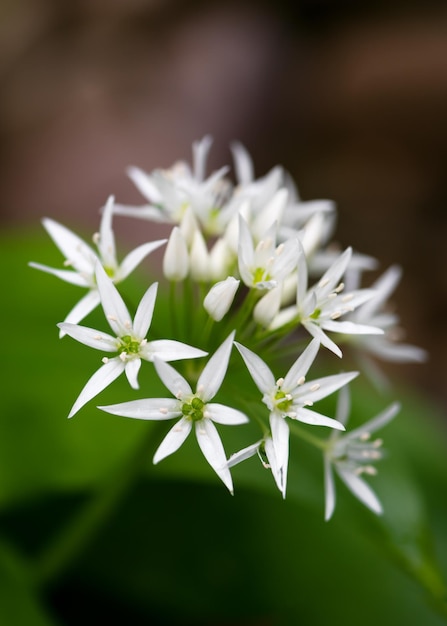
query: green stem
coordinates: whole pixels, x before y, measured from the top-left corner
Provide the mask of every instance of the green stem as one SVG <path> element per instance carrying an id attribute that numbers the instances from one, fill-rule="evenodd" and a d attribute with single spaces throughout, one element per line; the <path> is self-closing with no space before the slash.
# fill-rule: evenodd
<path id="1" fill-rule="evenodd" d="M 125 466 L 112 474 L 97 496 L 88 502 L 68 523 L 45 550 L 41 557 L 37 559 L 32 576 L 32 583 L 38 587 L 44 587 L 50 584 L 76 560 L 94 539 L 128 492 L 140 474 L 143 463 L 147 460 L 152 445 L 158 438 L 161 427 L 165 427 L 164 422 L 157 422 L 149 431 L 147 435 L 133 453 L 131 458 L 126 460 Z"/>

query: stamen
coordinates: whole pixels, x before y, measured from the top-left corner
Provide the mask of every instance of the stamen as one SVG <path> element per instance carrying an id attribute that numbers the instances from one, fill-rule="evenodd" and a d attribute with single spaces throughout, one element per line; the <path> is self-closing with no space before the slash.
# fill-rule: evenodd
<path id="1" fill-rule="evenodd" d="M 342 281 L 334 291 L 337 293 L 339 293 L 344 290 L 345 285 Z"/>
<path id="2" fill-rule="evenodd" d="M 337 298 L 338 294 L 334 292 L 330 292 L 332 293 L 328 294 L 327 298 L 329 299 L 333 299 Z"/>
<path id="3" fill-rule="evenodd" d="M 305 382 L 305 378 L 306 377 L 302 376 L 298 379 L 297 384 L 299 386 L 300 386 L 304 384 Z"/>
<path id="4" fill-rule="evenodd" d="M 264 240 L 260 240 L 256 247 L 256 252 L 261 252 L 266 246 L 266 242 Z"/>
<path id="5" fill-rule="evenodd" d="M 100 341 L 102 340 L 102 336 L 98 334 L 99 335 L 95 335 L 94 338 L 96 340 Z"/>
<path id="6" fill-rule="evenodd" d="M 69 267 L 73 266 L 73 261 L 69 259 L 66 259 L 63 264 L 65 267 Z"/>
<path id="7" fill-rule="evenodd" d="M 180 426 L 178 425 L 173 428 L 174 433 L 175 432 L 182 432 L 183 428 Z"/>
<path id="8" fill-rule="evenodd" d="M 203 416 L 206 418 L 210 418 L 211 416 L 210 412 L 206 410 L 204 411 L 203 412 Z"/>
<path id="9" fill-rule="evenodd" d="M 107 319 L 111 321 L 115 321 L 116 323 L 117 319 L 115 316 L 111 315 L 107 315 Z"/>
<path id="10" fill-rule="evenodd" d="M 126 320 L 124 324 L 125 328 L 130 329 L 132 326 L 130 321 L 128 320 Z"/>
<path id="11" fill-rule="evenodd" d="M 304 400 L 303 402 L 303 406 L 313 406 L 314 402 L 310 400 Z"/>
<path id="12" fill-rule="evenodd" d="M 383 440 L 381 439 L 376 439 L 372 444 L 374 448 L 380 448 L 383 444 Z"/>
<path id="13" fill-rule="evenodd" d="M 204 390 L 204 386 L 203 385 L 199 385 L 197 388 L 197 392 L 198 394 L 202 394 Z"/>
<path id="14" fill-rule="evenodd" d="M 280 378 L 276 381 L 276 385 L 278 388 L 282 387 L 282 386 L 284 382 L 284 378 L 280 377 L 282 378 Z"/>
<path id="15" fill-rule="evenodd" d="M 92 240 L 95 245 L 98 245 L 100 240 L 100 234 L 101 233 L 97 232 L 92 235 Z"/>
<path id="16" fill-rule="evenodd" d="M 316 391 L 321 388 L 319 387 L 322 386 L 318 383 L 313 384 L 310 388 L 310 391 L 314 392 L 315 391 Z"/>
<path id="17" fill-rule="evenodd" d="M 354 297 L 354 296 L 351 292 L 350 294 L 346 294 L 346 295 L 342 297 L 342 302 L 347 302 L 351 301 Z"/>
<path id="18" fill-rule="evenodd" d="M 342 313 L 341 311 L 335 311 L 335 312 L 331 314 L 330 318 L 333 320 L 335 320 L 341 317 Z"/>
<path id="19" fill-rule="evenodd" d="M 362 433 L 359 438 L 362 441 L 366 441 L 370 439 L 371 435 L 369 432 L 364 432 L 366 433 Z"/>
<path id="20" fill-rule="evenodd" d="M 284 399 L 288 401 L 292 400 L 293 398 L 293 396 L 289 393 L 286 394 Z"/>
<path id="21" fill-rule="evenodd" d="M 176 392 L 175 397 L 180 400 L 182 397 L 182 391 L 180 390 Z"/>
<path id="22" fill-rule="evenodd" d="M 102 359 L 102 363 L 106 364 L 107 363 L 109 362 L 109 358 L 107 357 L 103 357 Z"/>
<path id="23" fill-rule="evenodd" d="M 127 353 L 123 351 L 123 352 L 120 353 L 119 358 L 124 362 L 125 362 L 127 357 Z"/>
<path id="24" fill-rule="evenodd" d="M 329 284 L 329 280 L 326 278 L 327 279 L 323 279 L 318 283 L 318 287 L 322 288 L 328 285 Z"/>
<path id="25" fill-rule="evenodd" d="M 275 253 L 277 257 L 278 256 L 281 255 L 284 249 L 284 243 L 281 243 L 276 249 Z"/>
<path id="26" fill-rule="evenodd" d="M 144 339 L 140 342 L 140 347 L 141 347 L 147 344 L 148 340 L 146 338 Z"/>
<path id="27" fill-rule="evenodd" d="M 295 419 L 297 417 L 297 413 L 293 411 L 287 413 L 288 417 L 293 418 L 291 419 Z"/>
<path id="28" fill-rule="evenodd" d="M 161 407 L 160 409 L 159 407 L 159 412 L 165 415 L 168 414 L 168 409 L 165 407 Z"/>

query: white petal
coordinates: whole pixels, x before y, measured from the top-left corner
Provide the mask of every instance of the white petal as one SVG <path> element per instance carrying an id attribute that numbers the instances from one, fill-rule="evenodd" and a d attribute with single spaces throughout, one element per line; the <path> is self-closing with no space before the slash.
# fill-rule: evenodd
<path id="1" fill-rule="evenodd" d="M 250 350 L 236 341 L 235 344 L 243 359 L 257 387 L 263 394 L 267 393 L 276 387 L 276 382 L 273 374 L 268 366 L 260 357 Z"/>
<path id="2" fill-rule="evenodd" d="M 194 177 L 198 182 L 202 182 L 205 177 L 206 163 L 208 155 L 209 150 L 212 144 L 212 139 L 210 135 L 206 135 L 199 141 L 195 141 L 192 146 L 193 154 L 193 167 Z"/>
<path id="3" fill-rule="evenodd" d="M 282 389 L 287 392 L 292 390 L 297 386 L 297 382 L 301 377 L 305 377 L 315 358 L 318 352 L 320 344 L 319 339 L 313 339 L 309 344 L 304 351 L 291 367 L 284 379 Z"/>
<path id="4" fill-rule="evenodd" d="M 100 302 L 99 292 L 95 289 L 96 290 L 91 290 L 76 304 L 66 317 L 63 323 L 70 323 L 77 324 L 93 310 L 97 307 Z M 63 337 L 65 333 L 61 329 L 59 336 Z"/>
<path id="5" fill-rule="evenodd" d="M 342 469 L 336 465 L 337 472 L 346 485 L 354 495 L 356 497 L 365 505 L 376 514 L 382 514 L 382 507 L 376 495 L 369 485 L 359 476 L 349 471 Z"/>
<path id="6" fill-rule="evenodd" d="M 164 213 L 157 207 L 149 205 L 137 206 L 138 207 L 119 204 L 114 204 L 114 215 L 122 215 L 128 217 L 133 217 L 163 224 L 171 223 L 170 216 Z"/>
<path id="7" fill-rule="evenodd" d="M 169 391 L 177 398 L 187 397 L 193 395 L 192 389 L 187 382 L 173 367 L 156 357 L 154 359 L 154 364 L 157 372 L 160 378 Z"/>
<path id="8" fill-rule="evenodd" d="M 301 307 L 304 302 L 306 291 L 307 293 L 308 277 L 308 273 L 307 262 L 303 247 L 302 247 L 300 243 L 300 251 L 299 249 L 297 268 L 298 273 L 297 294 L 297 306 Z"/>
<path id="9" fill-rule="evenodd" d="M 100 227 L 98 247 L 100 253 L 103 266 L 110 268 L 115 270 L 117 266 L 116 255 L 115 241 L 112 224 L 114 197 L 110 196 L 104 208 Z"/>
<path id="10" fill-rule="evenodd" d="M 324 471 L 325 493 L 325 521 L 327 521 L 331 518 L 335 508 L 336 497 L 334 479 L 330 460 L 324 455 Z"/>
<path id="11" fill-rule="evenodd" d="M 66 259 L 71 262 L 72 266 L 79 272 L 84 272 L 90 275 L 98 258 L 93 249 L 89 246 L 79 237 L 69 229 L 55 221 L 49 218 L 45 218 L 41 221 L 56 245 L 61 251 Z"/>
<path id="12" fill-rule="evenodd" d="M 148 342 L 141 352 L 141 356 L 147 360 L 153 360 L 157 358 L 163 361 L 172 361 L 195 358 L 199 358 L 207 355 L 207 352 L 175 340 L 153 340 L 155 341 Z"/>
<path id="13" fill-rule="evenodd" d="M 240 283 L 241 282 L 230 275 L 228 278 L 213 285 L 205 297 L 203 304 L 210 317 L 216 321 L 221 321 L 230 308 L 234 299 L 235 295 Z"/>
<path id="14" fill-rule="evenodd" d="M 348 321 L 343 321 L 325 320 L 321 322 L 321 327 L 326 330 L 339 333 L 350 334 L 383 335 L 384 331 L 380 328 L 373 326 L 363 325 Z"/>
<path id="15" fill-rule="evenodd" d="M 143 244 L 131 251 L 123 260 L 116 272 L 114 279 L 115 283 L 122 281 L 140 264 L 142 260 L 152 252 L 157 249 L 165 243 L 166 239 L 154 241 Z"/>
<path id="16" fill-rule="evenodd" d="M 118 358 L 112 358 L 98 370 L 92 376 L 84 387 L 72 408 L 68 416 L 70 418 L 76 414 L 82 406 L 83 406 L 90 400 L 97 395 L 115 380 L 124 370 L 124 363 Z"/>
<path id="17" fill-rule="evenodd" d="M 53 275 L 68 283 L 83 287 L 91 287 L 92 285 L 90 280 L 87 280 L 87 278 L 77 272 L 69 270 L 62 270 L 54 268 L 34 262 L 30 262 L 29 266 L 40 270 Z M 92 275 L 92 267 L 87 275 Z"/>
<path id="18" fill-rule="evenodd" d="M 320 280 L 319 284 L 325 285 L 321 287 L 317 287 L 319 298 L 323 298 L 328 294 L 336 287 L 348 265 L 352 255 L 352 248 L 349 247 L 338 257 L 332 265 L 325 273 Z"/>
<path id="19" fill-rule="evenodd" d="M 282 280 L 290 274 L 297 266 L 299 250 L 299 243 L 297 239 L 290 239 L 285 242 L 281 252 L 275 259 L 273 266 L 273 271 L 275 276 L 278 280 Z"/>
<path id="20" fill-rule="evenodd" d="M 250 269 L 253 263 L 254 257 L 254 251 L 252 238 L 247 224 L 243 217 L 239 215 L 239 235 L 238 258 L 238 262 L 239 272 L 243 281 L 247 286 L 251 286 L 253 281 L 251 269 Z"/>
<path id="21" fill-rule="evenodd" d="M 335 354 L 340 358 L 342 357 L 342 353 L 340 349 L 323 331 L 317 324 L 306 322 L 302 324 L 311 335 L 319 340 L 319 342 Z"/>
<path id="22" fill-rule="evenodd" d="M 227 467 L 231 467 L 255 455 L 257 452 L 263 440 L 261 440 L 243 449 L 238 452 L 231 455 L 227 462 Z"/>
<path id="23" fill-rule="evenodd" d="M 341 423 L 346 426 L 349 418 L 351 406 L 349 386 L 345 386 L 340 389 L 337 400 L 336 417 L 337 421 Z"/>
<path id="24" fill-rule="evenodd" d="M 131 318 L 126 306 L 118 291 L 111 280 L 107 275 L 102 265 L 97 264 L 96 269 L 96 278 L 102 306 L 108 322 L 115 333 L 120 337 L 128 335 L 131 328 Z"/>
<path id="25" fill-rule="evenodd" d="M 239 184 L 245 185 L 253 181 L 254 177 L 254 171 L 252 159 L 244 146 L 238 142 L 233 142 L 230 146 L 233 155 L 236 178 Z"/>
<path id="26" fill-rule="evenodd" d="M 161 200 L 159 192 L 157 188 L 152 181 L 151 177 L 141 169 L 137 167 L 132 166 L 127 169 L 127 173 L 128 175 L 145 198 L 151 202 L 157 202 Z M 117 208 L 115 205 L 115 213 L 118 213 Z M 158 213 L 161 212 L 157 209 Z"/>
<path id="27" fill-rule="evenodd" d="M 277 487 L 281 492 L 284 499 L 286 494 L 287 478 L 287 468 L 288 458 L 286 465 L 282 467 L 279 466 L 277 461 L 273 443 L 272 439 L 270 437 L 265 440 L 265 452 Z"/>
<path id="28" fill-rule="evenodd" d="M 105 406 L 96 407 L 108 413 L 134 419 L 163 421 L 181 416 L 181 404 L 177 399 L 171 398 L 151 398 L 149 399 L 143 399 Z"/>
<path id="29" fill-rule="evenodd" d="M 304 423 L 316 426 L 323 426 L 333 428 L 339 430 L 344 431 L 345 429 L 344 425 L 332 418 L 330 418 L 314 411 L 302 407 L 298 407 L 295 409 L 296 413 L 296 419 Z"/>
<path id="30" fill-rule="evenodd" d="M 284 417 L 278 415 L 274 413 L 270 413 L 270 422 L 273 444 L 278 468 L 278 472 L 282 470 L 283 476 L 283 483 L 284 491 L 285 493 L 286 472 L 283 468 L 287 468 L 289 453 L 289 427 Z"/>
<path id="31" fill-rule="evenodd" d="M 391 405 L 378 415 L 361 426 L 349 432 L 346 436 L 346 438 L 357 438 L 365 433 L 372 433 L 382 428 L 392 420 L 400 410 L 400 404 L 396 402 Z"/>
<path id="32" fill-rule="evenodd" d="M 75 324 L 67 323 L 64 322 L 57 325 L 61 330 L 61 333 L 66 334 L 83 344 L 101 351 L 110 352 L 117 352 L 118 347 L 116 338 L 106 333 L 90 328 Z"/>
<path id="33" fill-rule="evenodd" d="M 214 424 L 209 419 L 203 419 L 196 422 L 195 428 L 198 443 L 206 459 L 211 466 L 224 483 L 231 493 L 233 493 L 233 485 L 231 475 L 227 466 L 226 455 L 220 437 Z"/>
<path id="34" fill-rule="evenodd" d="M 232 348 L 235 331 L 233 331 L 221 345 L 209 360 L 202 372 L 197 383 L 197 392 L 203 401 L 207 402 L 215 396 L 221 385 L 225 376 L 227 370 Z"/>
<path id="35" fill-rule="evenodd" d="M 191 431 L 192 426 L 192 422 L 183 417 L 172 427 L 163 440 L 156 452 L 153 459 L 153 463 L 156 464 L 179 449 L 186 439 Z"/>
<path id="36" fill-rule="evenodd" d="M 125 363 L 125 370 L 126 376 L 130 385 L 134 389 L 139 389 L 138 379 L 138 375 L 141 365 L 141 359 L 135 358 Z"/>
<path id="37" fill-rule="evenodd" d="M 139 304 L 136 312 L 133 324 L 133 331 L 136 336 L 137 337 L 142 339 L 146 337 L 148 331 L 152 321 L 153 314 L 157 293 L 158 283 L 153 283 L 147 290 Z"/>
<path id="38" fill-rule="evenodd" d="M 248 417 L 242 412 L 233 408 L 217 403 L 208 403 L 206 406 L 207 417 L 217 423 L 227 425 L 237 425 L 249 422 Z"/>
<path id="39" fill-rule="evenodd" d="M 324 377 L 310 381 L 295 389 L 292 393 L 293 397 L 300 400 L 304 398 L 308 399 L 313 402 L 316 402 L 321 399 L 326 397 L 346 385 L 351 381 L 358 376 L 359 372 L 348 372 Z"/>
<path id="40" fill-rule="evenodd" d="M 181 281 L 185 279 L 189 271 L 189 258 L 187 246 L 184 235 L 178 226 L 175 226 L 171 232 L 165 252 L 163 260 L 163 272 L 165 277 L 171 281 Z"/>

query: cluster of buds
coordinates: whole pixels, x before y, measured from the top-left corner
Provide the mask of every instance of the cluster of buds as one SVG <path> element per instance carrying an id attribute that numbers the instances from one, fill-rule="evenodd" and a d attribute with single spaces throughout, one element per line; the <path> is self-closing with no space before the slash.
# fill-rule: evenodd
<path id="1" fill-rule="evenodd" d="M 307 374 L 322 348 L 343 359 L 341 345 L 357 355 L 367 372 L 378 374 L 371 358 L 398 361 L 423 361 L 424 350 L 395 341 L 398 318 L 387 311 L 387 300 L 400 278 L 400 268 L 392 267 L 369 288 L 362 287 L 363 276 L 376 266 L 376 260 L 348 249 L 334 252 L 332 244 L 336 208 L 331 200 L 302 201 L 290 176 L 280 166 L 256 179 L 251 158 L 242 145 L 232 144 L 235 178 L 232 183 L 226 166 L 206 177 L 206 162 L 212 139 L 206 137 L 193 145 L 193 165 L 181 161 L 169 169 L 146 173 L 133 166 L 128 174 L 146 200 L 142 206 L 122 205 L 110 197 L 102 211 L 100 228 L 91 246 L 55 220 L 44 218 L 43 225 L 65 258 L 64 270 L 31 262 L 34 267 L 87 290 L 59 327 L 61 338 L 65 335 L 106 354 L 100 367 L 87 382 L 69 413 L 71 417 L 124 372 L 132 389 L 139 389 L 138 376 L 142 361 L 148 361 L 173 397 L 140 399 L 98 408 L 113 414 L 140 420 L 177 420 L 155 453 L 154 464 L 177 451 L 193 428 L 205 458 L 230 491 L 234 492 L 230 467 L 257 453 L 264 467 L 269 468 L 282 495 L 286 495 L 290 433 L 301 436 L 297 421 L 306 424 L 301 434 L 323 451 L 326 483 L 326 519 L 332 515 L 335 503 L 332 466 L 354 494 L 375 513 L 382 511 L 378 499 L 360 474 L 374 474 L 373 462 L 381 457 L 378 444 L 366 441 L 370 431 L 382 426 L 398 412 L 395 403 L 368 425 L 342 435 L 347 419 L 346 387 L 359 372 L 338 373 L 308 381 Z M 164 245 L 163 278 L 171 287 L 165 290 L 155 282 L 149 286 L 132 318 L 117 287 L 149 254 Z M 169 237 L 138 246 L 118 263 L 112 222 L 115 214 L 168 225 Z M 260 424 L 260 439 L 227 458 L 216 424 L 239 425 L 250 422 Z M 157 297 L 168 297 L 170 315 L 162 336 L 149 336 Z M 211 402 L 228 380 L 236 387 L 242 366 L 251 380 L 232 395 L 232 405 Z M 113 334 L 79 324 L 100 304 Z M 339 390 L 339 409 L 335 418 L 316 412 L 315 403 Z M 330 428 L 333 434 L 326 440 L 307 435 L 308 426 Z M 167 363 L 180 360 L 177 370 Z M 212 352 L 205 366 L 200 361 Z M 280 370 L 278 379 L 271 369 Z"/>

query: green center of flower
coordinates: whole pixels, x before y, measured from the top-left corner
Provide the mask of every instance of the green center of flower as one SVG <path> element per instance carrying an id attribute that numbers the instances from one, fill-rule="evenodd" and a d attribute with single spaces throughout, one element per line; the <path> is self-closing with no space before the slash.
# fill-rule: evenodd
<path id="1" fill-rule="evenodd" d="M 194 397 L 190 403 L 184 403 L 182 406 L 182 414 L 187 417 L 193 421 L 197 421 L 203 419 L 203 409 L 205 404 L 199 397 Z"/>
<path id="2" fill-rule="evenodd" d="M 140 350 L 140 342 L 129 335 L 121 337 L 121 345 L 119 349 L 119 353 L 134 354 L 138 354 Z"/>
<path id="3" fill-rule="evenodd" d="M 319 317 L 321 313 L 321 309 L 318 308 L 314 310 L 314 312 L 308 317 L 311 319 L 317 320 Z"/>
<path id="4" fill-rule="evenodd" d="M 270 277 L 266 272 L 265 268 L 261 267 L 257 267 L 253 272 L 253 283 L 256 284 L 260 282 L 269 280 L 271 278 Z"/>
<path id="5" fill-rule="evenodd" d="M 288 412 L 291 408 L 293 402 L 290 395 L 280 390 L 278 390 L 275 395 L 274 398 L 276 406 L 280 411 L 284 412 Z"/>

